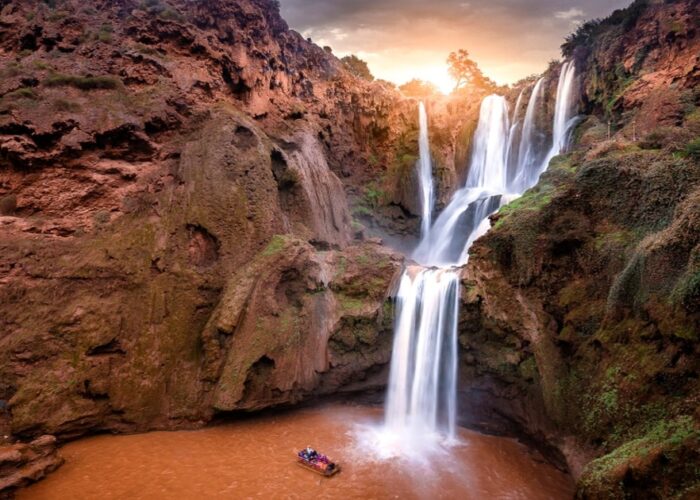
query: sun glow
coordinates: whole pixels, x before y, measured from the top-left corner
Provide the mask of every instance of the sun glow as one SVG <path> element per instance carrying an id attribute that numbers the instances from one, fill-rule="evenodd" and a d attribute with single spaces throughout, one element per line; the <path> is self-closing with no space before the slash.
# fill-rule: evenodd
<path id="1" fill-rule="evenodd" d="M 427 72 L 423 73 L 423 78 L 427 81 L 434 84 L 442 93 L 449 94 L 453 91 L 455 82 L 449 75 L 446 66 L 437 66 L 432 68 L 426 68 Z"/>
<path id="2" fill-rule="evenodd" d="M 407 79 L 405 74 L 402 75 L 393 79 L 389 77 L 390 80 L 397 81 L 403 83 L 415 78 L 435 85 L 440 92 L 446 95 L 451 93 L 454 88 L 454 80 L 449 76 L 446 65 L 436 65 L 434 66 L 426 66 L 414 68 L 411 73 L 412 73 L 411 77 Z"/>

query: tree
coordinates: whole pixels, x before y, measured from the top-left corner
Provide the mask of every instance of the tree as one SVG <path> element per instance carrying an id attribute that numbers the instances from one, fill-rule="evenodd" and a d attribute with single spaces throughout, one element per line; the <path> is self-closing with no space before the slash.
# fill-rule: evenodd
<path id="1" fill-rule="evenodd" d="M 593 40 L 597 35 L 600 30 L 602 22 L 600 19 L 592 19 L 578 26 L 576 30 L 565 38 L 565 42 L 561 46 L 562 54 L 567 58 L 572 56 L 575 49 L 579 46 L 590 46 Z"/>
<path id="2" fill-rule="evenodd" d="M 467 50 L 460 49 L 456 52 L 450 53 L 447 60 L 449 74 L 456 81 L 455 90 L 466 85 L 470 85 L 485 88 L 491 87 L 495 85 L 493 81 L 483 75 L 482 71 L 478 67 L 477 63 L 470 58 Z"/>
<path id="3" fill-rule="evenodd" d="M 359 58 L 353 54 L 342 58 L 341 61 L 348 70 L 351 73 L 357 77 L 370 81 L 374 81 L 374 76 L 372 75 L 366 62 Z"/>
<path id="4" fill-rule="evenodd" d="M 399 89 L 406 97 L 424 98 L 436 93 L 438 88 L 432 83 L 417 79 L 413 79 L 399 87 Z"/>

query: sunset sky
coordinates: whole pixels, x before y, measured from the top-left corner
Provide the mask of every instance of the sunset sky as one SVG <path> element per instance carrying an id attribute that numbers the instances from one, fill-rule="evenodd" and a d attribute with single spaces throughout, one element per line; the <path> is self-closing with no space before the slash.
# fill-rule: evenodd
<path id="1" fill-rule="evenodd" d="M 353 53 L 367 61 L 374 76 L 401 84 L 415 77 L 432 81 L 445 91 L 451 87 L 445 64 L 448 53 L 461 47 L 467 49 L 485 73 L 499 83 L 511 83 L 530 74 L 543 72 L 549 60 L 560 57 L 559 49 L 564 37 L 582 21 L 607 15 L 616 9 L 628 5 L 632 0 L 468 0 L 281 0 L 282 14 L 291 27 L 320 45 L 330 45 L 338 56 Z"/>

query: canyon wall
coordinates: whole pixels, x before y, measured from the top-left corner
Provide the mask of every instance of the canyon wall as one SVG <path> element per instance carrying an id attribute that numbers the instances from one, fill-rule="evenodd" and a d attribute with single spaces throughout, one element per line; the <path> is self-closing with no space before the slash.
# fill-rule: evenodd
<path id="1" fill-rule="evenodd" d="M 48 432 L 63 440 L 98 431 L 124 432 L 201 426 L 220 415 L 297 403 L 325 395 L 382 389 L 391 350 L 392 284 L 404 258 L 391 248 L 410 249 L 420 227 L 415 166 L 418 149 L 418 104 L 386 83 L 358 80 L 332 55 L 287 28 L 274 1 L 265 0 L 53 2 L 0 0 L 0 435 L 30 440 Z M 659 497 L 691 495 L 698 490 L 698 290 L 698 74 L 698 3 L 685 1 L 640 3 L 592 27 L 564 48 L 580 70 L 582 123 L 576 129 L 572 151 L 555 159 L 539 185 L 492 217 L 493 231 L 476 243 L 462 279 L 460 413 L 464 423 L 529 440 L 579 479 L 580 498 L 619 498 L 644 492 Z M 474 89 L 427 100 L 439 208 L 464 179 L 480 101 L 491 89 Z M 545 120 L 551 114 L 559 67 L 553 64 L 546 74 Z M 507 94 L 514 102 L 520 86 Z"/>
<path id="2" fill-rule="evenodd" d="M 416 103 L 403 99 L 393 88 L 361 81 L 349 75 L 337 59 L 288 29 L 273 2 L 124 2 L 0 2 L 1 103 L 0 108 L 0 423 L 2 434 L 30 438 L 47 432 L 63 439 L 98 431 L 129 431 L 202 425 L 218 414 L 294 403 L 325 394 L 381 387 L 391 348 L 391 306 L 386 296 L 402 258 L 379 245 L 353 214 L 368 182 L 381 167 L 367 168 L 370 153 L 393 162 L 395 137 L 413 126 Z"/>

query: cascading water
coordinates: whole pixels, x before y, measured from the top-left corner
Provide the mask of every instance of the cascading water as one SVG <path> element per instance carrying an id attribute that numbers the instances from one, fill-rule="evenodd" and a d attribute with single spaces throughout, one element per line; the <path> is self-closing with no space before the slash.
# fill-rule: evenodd
<path id="1" fill-rule="evenodd" d="M 417 163 L 420 188 L 422 212 L 421 231 L 421 237 L 425 236 L 430 229 L 433 205 L 433 189 L 432 166 L 429 142 L 427 113 L 423 102 L 419 103 L 419 159 Z"/>
<path id="2" fill-rule="evenodd" d="M 534 185 L 552 157 L 564 148 L 573 123 L 573 94 L 575 69 L 572 62 L 563 65 L 558 88 L 554 120 L 552 146 L 544 154 L 536 119 L 541 100 L 543 80 L 539 80 L 533 88 L 522 125 L 517 122 L 519 101 L 514 111 L 511 125 L 506 98 L 495 95 L 487 96 L 482 103 L 468 175 L 464 186 L 455 193 L 450 202 L 432 225 L 424 223 L 421 240 L 411 257 L 421 265 L 408 266 L 401 279 L 396 298 L 396 322 L 382 443 L 414 454 L 432 447 L 442 439 L 455 437 L 456 428 L 457 326 L 459 289 L 459 267 L 466 263 L 471 243 L 489 229 L 488 216 L 506 202 L 518 196 Z M 427 213 L 426 200 L 432 200 L 432 178 L 423 174 L 430 161 L 425 110 L 421 104 L 420 109 L 421 127 L 420 172 L 423 213 Z"/>
<path id="3" fill-rule="evenodd" d="M 514 176 L 510 179 L 509 186 L 510 190 L 518 193 L 523 192 L 530 186 L 535 183 L 540 174 L 539 168 L 542 164 L 541 148 L 538 147 L 537 140 L 536 115 L 539 109 L 538 106 L 540 99 L 544 78 L 540 78 L 536 83 L 532 91 L 528 104 L 523 124 L 517 160 L 514 166 Z"/>
<path id="4" fill-rule="evenodd" d="M 548 165 L 550 160 L 559 153 L 566 150 L 570 139 L 570 135 L 577 121 L 574 104 L 577 97 L 575 85 L 575 65 L 573 61 L 567 61 L 562 66 L 559 80 L 557 88 L 557 95 L 555 103 L 555 110 L 552 135 L 552 146 L 543 164 L 543 171 Z"/>

